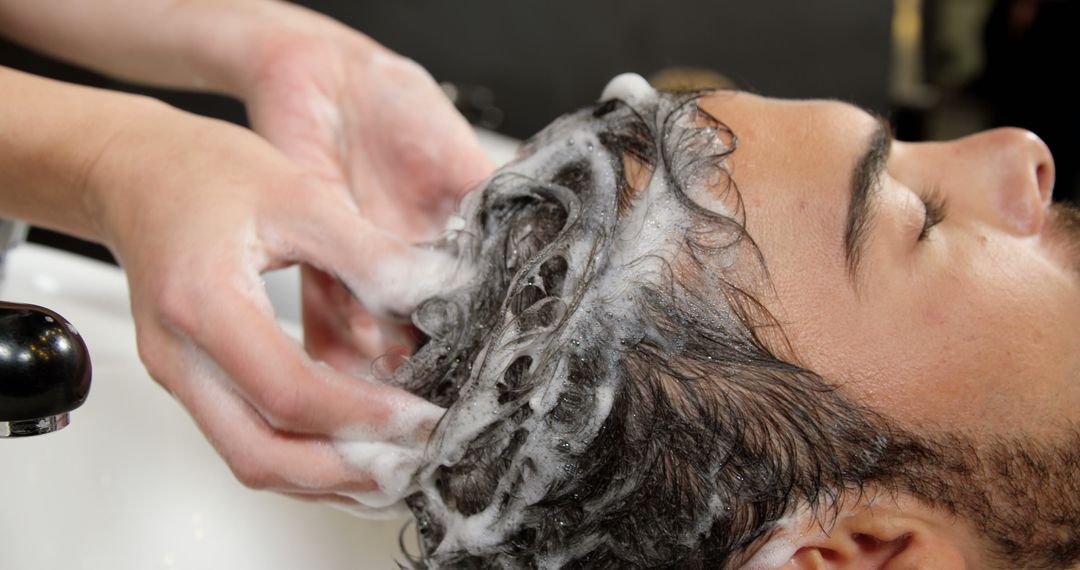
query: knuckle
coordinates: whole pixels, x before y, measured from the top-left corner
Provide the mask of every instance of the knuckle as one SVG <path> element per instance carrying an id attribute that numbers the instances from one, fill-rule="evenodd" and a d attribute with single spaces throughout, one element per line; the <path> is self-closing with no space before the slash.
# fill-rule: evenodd
<path id="1" fill-rule="evenodd" d="M 197 315 L 197 303 L 193 302 L 194 293 L 186 281 L 181 279 L 171 279 L 157 289 L 154 300 L 155 308 L 163 323 L 189 334 L 194 329 L 198 322 Z"/>
<path id="2" fill-rule="evenodd" d="M 153 332 L 147 331 L 147 327 L 137 327 L 136 338 L 137 352 L 140 359 L 150 376 L 160 383 L 168 371 L 166 360 L 166 349 L 162 346 L 162 342 L 158 335 Z"/>
<path id="3" fill-rule="evenodd" d="M 229 463 L 230 468 L 236 478 L 241 484 L 250 489 L 257 490 L 267 490 L 275 487 L 277 482 L 277 478 L 271 470 L 254 459 L 248 458 L 233 458 Z"/>
<path id="4" fill-rule="evenodd" d="M 269 389 L 264 393 L 263 402 L 264 411 L 270 424 L 277 429 L 295 429 L 304 426 L 309 418 L 309 402 L 297 383 L 288 382 Z"/>

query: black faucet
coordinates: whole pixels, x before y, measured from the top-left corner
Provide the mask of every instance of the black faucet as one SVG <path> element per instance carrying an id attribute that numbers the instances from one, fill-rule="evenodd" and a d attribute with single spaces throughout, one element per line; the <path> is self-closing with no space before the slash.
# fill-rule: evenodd
<path id="1" fill-rule="evenodd" d="M 91 363 L 85 343 L 71 323 L 52 310 L 35 305 L 0 302 L 0 438 L 28 436 L 52 432 L 65 427 L 69 421 L 69 412 L 82 405 L 88 394 L 91 382 Z"/>

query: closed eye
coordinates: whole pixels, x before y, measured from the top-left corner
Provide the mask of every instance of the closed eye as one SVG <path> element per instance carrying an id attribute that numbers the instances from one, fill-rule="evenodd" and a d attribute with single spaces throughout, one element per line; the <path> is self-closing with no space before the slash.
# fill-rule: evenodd
<path id="1" fill-rule="evenodd" d="M 928 239 L 932 229 L 944 220 L 947 212 L 947 205 L 945 197 L 938 187 L 932 186 L 919 193 L 919 195 L 924 207 L 925 214 L 923 226 L 918 237 L 918 241 L 922 242 Z"/>

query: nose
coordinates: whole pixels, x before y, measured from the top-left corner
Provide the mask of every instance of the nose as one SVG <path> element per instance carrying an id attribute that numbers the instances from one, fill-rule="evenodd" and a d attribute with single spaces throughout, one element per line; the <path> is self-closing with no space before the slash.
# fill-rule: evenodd
<path id="1" fill-rule="evenodd" d="M 1041 231 L 1051 200 L 1054 183 L 1054 163 L 1050 150 L 1042 140 L 1032 132 L 1016 128 L 998 128 L 957 140 L 968 160 L 962 161 L 978 171 L 971 173 L 983 188 L 982 194 L 989 206 L 989 213 L 994 217 L 993 222 L 1013 234 L 1020 236 L 1036 235 Z"/>

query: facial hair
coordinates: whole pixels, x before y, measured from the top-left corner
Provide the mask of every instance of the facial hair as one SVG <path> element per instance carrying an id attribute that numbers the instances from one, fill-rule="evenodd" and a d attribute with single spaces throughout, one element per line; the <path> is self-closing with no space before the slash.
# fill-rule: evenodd
<path id="1" fill-rule="evenodd" d="M 1066 203 L 1053 204 L 1049 213 L 1049 236 L 1052 241 L 1064 249 L 1067 262 L 1080 277 L 1080 208 L 1074 205 Z"/>

